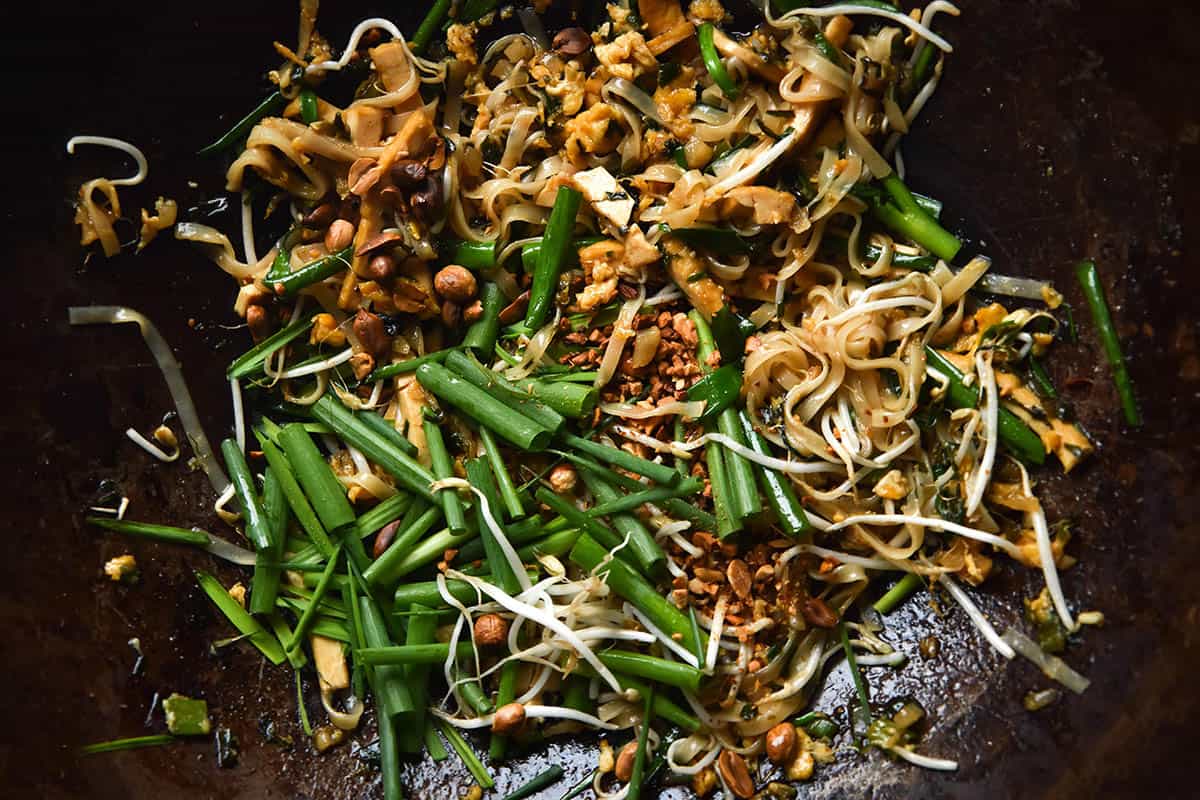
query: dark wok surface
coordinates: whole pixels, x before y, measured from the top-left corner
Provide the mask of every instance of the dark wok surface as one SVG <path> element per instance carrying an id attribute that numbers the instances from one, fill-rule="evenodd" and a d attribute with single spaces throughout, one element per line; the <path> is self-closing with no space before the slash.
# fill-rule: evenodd
<path id="1" fill-rule="evenodd" d="M 131 517 L 218 529 L 202 475 L 154 463 L 119 433 L 130 424 L 146 430 L 170 407 L 170 397 L 133 327 L 68 330 L 65 307 L 86 302 L 128 304 L 149 314 L 176 349 L 211 438 L 218 439 L 230 421 L 222 368 L 248 338 L 230 325 L 233 285 L 198 253 L 164 240 L 140 256 L 84 262 L 71 222 L 70 197 L 81 179 L 118 172 L 112 156 L 90 149 L 69 162 L 61 150 L 71 133 L 126 137 L 144 147 L 152 162 L 148 185 L 121 193 L 130 216 L 162 192 L 190 205 L 220 192 L 219 166 L 190 156 L 224 126 L 214 118 L 250 107 L 263 90 L 256 76 L 276 61 L 268 43 L 294 39 L 294 3 L 153 4 L 138 0 L 117 5 L 56 4 L 50 16 L 7 29 L 10 72 L 4 133 L 9 198 L 2 235 L 9 295 L 0 345 L 9 390 L 0 426 L 0 456 L 6 469 L 0 560 L 1 685 L 0 796 L 34 798 L 224 797 L 343 798 L 377 795 L 376 779 L 345 746 L 318 758 L 300 738 L 290 671 L 263 667 L 250 651 L 234 647 L 212 656 L 207 643 L 230 633 L 192 582 L 189 570 L 216 566 L 210 558 L 159 545 L 104 537 L 82 526 L 81 515 L 101 479 L 116 480 L 132 499 Z M 1095 461 L 1068 481 L 1044 471 L 1051 516 L 1072 518 L 1076 537 L 1069 549 L 1083 560 L 1063 578 L 1076 607 L 1103 609 L 1109 623 L 1071 648 L 1067 659 L 1094 681 L 1091 690 L 1032 715 L 1020 707 L 1022 693 L 1049 684 L 1029 663 L 1002 664 L 951 606 L 935 612 L 925 594 L 888 619 L 888 637 L 913 657 L 901 673 L 869 670 L 876 697 L 916 695 L 936 720 L 923 751 L 960 760 L 960 772 L 943 776 L 845 753 L 801 791 L 807 797 L 1177 797 L 1194 796 L 1194 719 L 1200 709 L 1197 569 L 1200 513 L 1193 482 L 1197 466 L 1196 238 L 1200 218 L 1200 108 L 1194 84 L 1200 61 L 1193 40 L 1200 12 L 1185 3 L 975 0 L 948 29 L 957 49 L 938 97 L 905 147 L 911 186 L 944 199 L 950 219 L 995 258 L 997 272 L 1051 276 L 1078 307 L 1070 265 L 1082 255 L 1097 258 L 1124 329 L 1148 424 L 1139 433 L 1125 431 L 1085 312 L 1076 312 L 1084 334 L 1079 345 L 1058 347 L 1051 367 L 1059 384 L 1082 378 L 1068 395 L 1102 447 Z M 242 744 L 238 767 L 218 770 L 211 741 L 80 760 L 72 752 L 79 743 L 142 734 L 152 696 L 175 691 L 205 696 L 218 723 L 232 727 Z M 508 790 L 553 761 L 579 777 L 594 764 L 594 741 L 556 743 L 496 771 L 499 789 Z M 1005 567 L 977 598 L 1001 627 L 1018 616 L 1018 594 L 1040 585 L 1038 575 Z M 469 780 L 453 758 L 440 767 L 412 765 L 410 797 L 457 798 Z M 135 588 L 113 586 L 100 573 L 104 560 L 123 552 L 136 553 L 144 578 Z M 835 670 L 817 706 L 836 711 L 847 696 L 844 675 Z M 291 750 L 262 741 L 260 717 L 298 739 Z M 916 642 L 933 631 L 942 637 L 941 657 L 930 662 L 916 657 Z M 370 8 L 412 27 L 419 11 L 398 3 Z M 147 656 L 143 672 L 131 676 L 135 635 Z M 340 46 L 351 24 L 346 21 L 321 27 Z M 216 223 L 236 229 L 232 210 Z M 236 572 L 216 567 L 228 584 Z"/>

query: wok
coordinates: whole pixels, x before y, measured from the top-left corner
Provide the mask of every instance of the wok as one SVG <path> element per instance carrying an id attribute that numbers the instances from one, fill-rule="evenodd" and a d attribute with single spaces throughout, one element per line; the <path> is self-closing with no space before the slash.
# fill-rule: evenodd
<path id="1" fill-rule="evenodd" d="M 191 569 L 214 567 L 204 554 L 101 535 L 81 523 L 101 479 L 114 480 L 132 498 L 132 517 L 216 529 L 205 479 L 181 464 L 161 466 L 123 439 L 124 427 L 150 427 L 172 405 L 165 387 L 133 327 L 69 330 L 65 307 L 83 303 L 124 303 L 148 313 L 175 347 L 211 438 L 228 429 L 230 411 L 221 371 L 245 342 L 244 330 L 230 330 L 233 285 L 198 253 L 169 239 L 111 261 L 85 258 L 71 224 L 71 194 L 86 177 L 118 174 L 113 154 L 91 148 L 68 160 L 62 144 L 74 133 L 127 137 L 145 148 L 152 165 L 148 185 L 123 192 L 128 216 L 162 192 L 190 207 L 220 194 L 220 166 L 192 155 L 262 93 L 261 71 L 277 61 L 268 43 L 293 38 L 295 3 L 163 4 L 134 0 L 119 4 L 58 3 L 24 10 L 33 17 L 7 30 L 6 160 L 4 361 L 2 586 L 0 794 L 12 797 L 348 798 L 377 796 L 377 777 L 347 744 L 318 757 L 299 733 L 290 671 L 263 667 L 253 651 L 234 646 L 212 655 L 209 643 L 230 633 L 192 581 Z M 1075 306 L 1081 341 L 1057 347 L 1050 368 L 1101 449 L 1088 466 L 1066 480 L 1049 468 L 1039 473 L 1052 519 L 1070 518 L 1079 565 L 1065 573 L 1066 590 L 1080 608 L 1102 609 L 1108 621 L 1071 648 L 1067 659 L 1092 679 L 1091 689 L 1032 714 L 1021 707 L 1023 693 L 1049 684 L 1030 664 L 1001 662 L 953 606 L 934 608 L 924 594 L 887 619 L 887 637 L 913 657 L 902 671 L 870 670 L 876 697 L 916 696 L 934 718 L 923 751 L 960 760 L 958 773 L 940 774 L 846 753 L 800 790 L 803 797 L 1192 797 L 1195 718 L 1200 711 L 1198 612 L 1200 505 L 1196 502 L 1199 266 L 1189 252 L 1200 227 L 1200 102 L 1193 83 L 1200 61 L 1193 39 L 1200 7 L 1171 1 L 975 0 L 958 21 L 940 23 L 956 46 L 942 88 L 903 149 L 914 188 L 944 199 L 950 222 L 993 258 L 997 272 L 1051 276 Z M 152 697 L 176 691 L 207 698 L 217 723 L 233 728 L 242 748 L 236 768 L 218 768 L 211 741 L 82 759 L 74 751 L 82 743 L 142 733 Z M 1125 340 L 1147 420 L 1143 430 L 1126 430 L 1070 266 L 1085 255 L 1099 262 Z M 571 783 L 594 765 L 595 740 L 577 739 L 545 744 L 496 771 L 503 792 L 552 763 L 562 764 Z M 1006 565 L 978 597 L 1000 626 L 1018 618 L 1021 596 L 1041 586 L 1038 574 Z M 457 798 L 470 780 L 453 760 L 409 765 L 405 782 L 413 797 Z M 134 552 L 143 570 L 142 584 L 128 589 L 104 580 L 100 565 L 119 552 Z M 420 10 L 407 3 L 367 3 L 357 17 L 380 13 L 411 27 Z M 848 698 L 845 675 L 835 669 L 816 706 L 834 712 Z M 323 13 L 322 31 L 342 44 L 353 21 L 344 7 Z M 941 638 L 939 658 L 916 658 L 916 642 L 932 632 Z M 263 720 L 296 739 L 291 748 L 263 741 Z M 133 636 L 141 641 L 145 664 L 133 675 Z M 216 221 L 235 229 L 233 209 Z"/>

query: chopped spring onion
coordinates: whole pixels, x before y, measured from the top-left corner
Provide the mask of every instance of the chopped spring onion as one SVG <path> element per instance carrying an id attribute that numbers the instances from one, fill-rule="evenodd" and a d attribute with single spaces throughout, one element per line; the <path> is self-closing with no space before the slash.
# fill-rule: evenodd
<path id="1" fill-rule="evenodd" d="M 512 444 L 524 450 L 535 451 L 543 450 L 551 439 L 552 431 L 540 423 L 513 408 L 454 372 L 438 364 L 427 363 L 417 368 L 417 379 L 425 389 L 487 427 Z"/>
<path id="2" fill-rule="evenodd" d="M 227 132 L 214 142 L 198 151 L 198 155 L 207 156 L 230 148 L 247 136 L 253 127 L 263 118 L 276 114 L 285 106 L 287 101 L 277 90 L 270 94 L 245 116 L 231 127 Z"/>
<path id="3" fill-rule="evenodd" d="M 541 328 L 553 305 L 560 274 L 572 241 L 572 234 L 583 195 L 579 191 L 568 186 L 560 186 L 548 220 L 533 277 L 525 319 L 525 327 L 531 331 Z"/>
<path id="4" fill-rule="evenodd" d="M 110 740 L 87 745 L 80 748 L 80 754 L 89 755 L 122 751 L 169 744 L 178 740 L 174 736 L 167 734 L 160 734 Z"/>
<path id="5" fill-rule="evenodd" d="M 911 573 L 905 575 L 895 584 L 877 601 L 872 606 L 877 613 L 886 614 L 891 612 L 924 585 L 923 579 L 918 575 Z"/>
<path id="6" fill-rule="evenodd" d="M 436 0 L 414 34 L 410 44 L 411 51 L 416 55 L 422 54 L 442 25 L 450 10 L 451 0 Z"/>
<path id="7" fill-rule="evenodd" d="M 374 370 L 363 382 L 368 384 L 391 378 L 397 375 L 413 372 L 422 364 L 432 362 L 439 363 L 457 348 L 449 348 L 380 367 Z"/>
<path id="8" fill-rule="evenodd" d="M 1082 261 L 1076 268 L 1076 273 L 1092 314 L 1121 402 L 1125 418 L 1128 424 L 1134 427 L 1142 425 L 1142 417 L 1116 329 L 1100 278 L 1094 261 Z"/>
<path id="9" fill-rule="evenodd" d="M 637 748 L 632 772 L 628 783 L 627 800 L 639 800 L 643 786 L 643 779 L 645 774 L 649 732 L 651 724 L 653 703 L 656 692 L 653 684 L 644 699 L 643 716 L 637 740 Z"/>
<path id="10" fill-rule="evenodd" d="M 702 674 L 696 667 L 638 653 L 615 650 L 609 650 L 597 653 L 600 660 L 615 671 L 628 675 L 645 679 L 654 683 L 670 685 L 694 693 L 698 692 Z"/>
<path id="11" fill-rule="evenodd" d="M 495 784 L 493 779 L 482 762 L 459 731 L 444 720 L 439 720 L 436 724 L 441 733 L 457 754 L 481 788 L 486 790 L 494 788 Z"/>
<path id="12" fill-rule="evenodd" d="M 176 527 L 94 516 L 87 516 L 85 522 L 114 532 L 144 537 L 170 543 L 191 545 L 201 548 L 222 559 L 241 566 L 253 566 L 257 558 L 254 553 L 203 531 L 195 529 L 185 529 Z"/>
<path id="13" fill-rule="evenodd" d="M 653 585 L 624 562 L 610 557 L 610 553 L 590 536 L 585 534 L 580 536 L 570 554 L 570 560 L 584 569 L 605 577 L 610 588 L 639 610 L 667 635 L 685 637 L 691 635 L 691 627 L 687 617 Z"/>
<path id="14" fill-rule="evenodd" d="M 278 665 L 286 660 L 284 649 L 273 635 L 269 633 L 236 601 L 216 578 L 206 572 L 198 571 L 194 574 L 199 584 L 209 598 L 234 626 L 272 663 Z"/>
<path id="15" fill-rule="evenodd" d="M 714 40 L 715 29 L 711 23 L 706 22 L 700 25 L 697 31 L 697 37 L 701 54 L 705 67 L 713 81 L 722 91 L 725 96 L 731 99 L 738 98 L 739 88 L 730 75 L 716 47 Z"/>
<path id="16" fill-rule="evenodd" d="M 563 768 L 557 765 L 553 765 L 505 796 L 502 800 L 523 800 L 534 795 L 543 790 L 548 788 L 560 780 L 564 773 Z"/>
<path id="17" fill-rule="evenodd" d="M 869 688 L 859 668 L 855 652 L 849 641 L 848 629 L 844 621 L 838 625 L 841 644 L 845 655 L 859 701 L 861 705 L 861 712 L 868 723 L 870 722 L 871 714 Z"/>

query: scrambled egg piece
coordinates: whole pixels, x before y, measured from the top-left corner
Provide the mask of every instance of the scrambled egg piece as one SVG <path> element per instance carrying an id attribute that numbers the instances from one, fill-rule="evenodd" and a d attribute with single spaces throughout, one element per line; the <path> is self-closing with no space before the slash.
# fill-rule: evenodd
<path id="1" fill-rule="evenodd" d="M 594 49 L 597 60 L 605 67 L 611 76 L 632 80 L 646 72 L 657 68 L 658 63 L 641 33 L 635 31 L 623 34 L 610 43 L 597 44 Z"/>
<path id="2" fill-rule="evenodd" d="M 476 31 L 474 25 L 462 24 L 453 24 L 447 31 L 447 46 L 454 55 L 456 60 L 468 65 L 474 65 L 479 61 L 475 48 Z"/>
<path id="3" fill-rule="evenodd" d="M 581 311 L 590 311 L 612 301 L 616 295 L 618 280 L 618 266 L 623 260 L 625 248 L 621 243 L 614 240 L 603 240 L 579 250 L 579 258 L 588 280 L 588 285 L 578 294 L 576 301 Z"/>
<path id="4" fill-rule="evenodd" d="M 617 114 L 607 103 L 597 103 L 582 113 L 567 121 L 564 127 L 566 137 L 565 148 L 569 159 L 576 164 L 583 164 L 583 153 L 600 154 L 611 151 L 616 144 L 617 137 L 609 135 L 610 123 L 617 119 Z"/>
<path id="5" fill-rule="evenodd" d="M 552 70 L 544 63 L 535 64 L 529 72 L 544 89 L 548 95 L 556 99 L 560 103 L 559 111 L 563 116 L 572 117 L 578 114 L 582 108 L 586 94 L 586 75 L 575 63 L 568 61 L 563 64 L 561 72 Z"/>
<path id="6" fill-rule="evenodd" d="M 316 345 L 327 344 L 331 347 L 341 347 L 345 345 L 346 339 L 345 333 L 340 328 L 336 320 L 330 313 L 319 313 L 313 319 L 313 325 L 310 335 L 310 344 Z"/>
<path id="7" fill-rule="evenodd" d="M 718 0 L 693 0 L 689 6 L 688 12 L 690 16 L 704 22 L 708 22 L 717 23 L 723 21 L 726 11 Z"/>
<path id="8" fill-rule="evenodd" d="M 894 469 L 884 475 L 875 485 L 873 490 L 874 494 L 882 498 L 899 501 L 908 495 L 909 487 L 908 481 L 900 470 Z"/>
<path id="9" fill-rule="evenodd" d="M 686 67 L 675 80 L 656 89 L 653 95 L 655 108 L 667 129 L 679 139 L 686 139 L 692 135 L 694 128 L 689 116 L 696 99 L 696 93 L 694 83 L 694 71 Z"/>
<path id="10" fill-rule="evenodd" d="M 113 582 L 131 582 L 137 579 L 138 569 L 135 558 L 132 554 L 125 554 L 108 560 L 104 566 L 104 572 Z"/>

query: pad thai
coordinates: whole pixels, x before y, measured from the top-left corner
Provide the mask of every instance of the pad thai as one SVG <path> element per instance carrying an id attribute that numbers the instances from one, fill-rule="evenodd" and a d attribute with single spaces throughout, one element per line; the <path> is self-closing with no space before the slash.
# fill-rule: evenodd
<path id="1" fill-rule="evenodd" d="M 245 536 L 245 547 L 209 533 L 128 520 L 124 503 L 88 518 L 103 529 L 188 544 L 254 570 L 232 589 L 203 572 L 199 584 L 242 636 L 272 664 L 317 672 L 331 742 L 373 717 L 385 798 L 402 797 L 401 760 L 457 752 L 482 792 L 495 786 L 489 768 L 535 742 L 578 731 L 604 732 L 597 769 L 572 790 L 610 799 L 643 797 L 672 782 L 747 799 L 771 782 L 805 781 L 846 750 L 876 750 L 925 768 L 955 770 L 955 755 L 924 747 L 925 709 L 871 693 L 868 668 L 902 668 L 906 657 L 882 636 L 892 611 L 918 592 L 935 593 L 1006 660 L 1022 654 L 1076 693 L 1088 682 L 1053 654 L 1100 613 L 1075 607 L 1058 577 L 1072 563 L 1067 526 L 1049 519 L 1034 490 L 1037 470 L 1074 470 L 1094 449 L 1051 382 L 1043 361 L 1071 323 L 1061 295 L 1045 281 L 1000 275 L 941 221 L 942 205 L 906 183 L 902 142 L 939 85 L 952 45 L 937 29 L 958 8 L 942 0 L 909 10 L 878 0 L 808 7 L 786 0 L 734 17 L 716 0 L 636 0 L 570 13 L 544 1 L 519 9 L 483 0 L 437 0 L 410 39 L 394 19 L 363 19 L 340 50 L 318 32 L 316 0 L 303 0 L 296 46 L 277 42 L 271 94 L 202 153 L 225 161 L 224 187 L 240 199 L 240 242 L 161 201 L 144 216 L 143 246 L 161 229 L 202 248 L 238 285 L 235 309 L 255 343 L 227 368 L 235 427 L 215 451 L 203 435 L 178 365 L 150 321 L 126 307 L 72 308 L 72 323 L 138 323 L 169 382 L 194 465 L 210 477 L 221 519 Z M 1033 639 L 1012 626 L 1001 634 L 971 598 L 1000 559 L 1041 572 L 1046 591 L 1027 602 Z M 85 183 L 77 210 L 85 241 L 117 253 L 118 186 L 141 181 L 147 168 L 141 153 L 136 177 Z M 842 718 L 811 710 L 825 676 L 844 662 L 856 691 Z M 129 437 L 166 462 L 182 450 L 170 427 Z M 1116 340 L 1093 265 L 1080 268 L 1102 335 Z M 1113 362 L 1128 414 L 1137 415 L 1117 347 Z M 556 766 L 527 787 L 532 794 L 562 777 Z M 73 144 L 129 145 L 92 136 Z"/>

